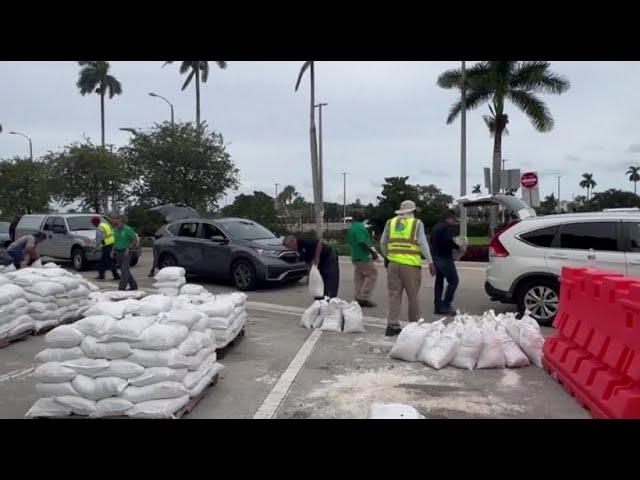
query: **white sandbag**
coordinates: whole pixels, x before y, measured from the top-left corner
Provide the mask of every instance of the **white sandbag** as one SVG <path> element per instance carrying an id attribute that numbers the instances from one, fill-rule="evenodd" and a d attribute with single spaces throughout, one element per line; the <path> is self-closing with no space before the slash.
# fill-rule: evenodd
<path id="1" fill-rule="evenodd" d="M 18 276 L 14 279 L 12 283 L 19 286 L 23 288 L 32 286 L 36 284 L 48 280 L 40 275 L 36 274 L 31 274 L 25 275 Z"/>
<path id="2" fill-rule="evenodd" d="M 125 300 L 119 302 L 101 301 L 91 306 L 85 313 L 86 317 L 95 316 L 108 316 L 117 319 L 122 319 L 127 314 L 138 313 L 138 302 L 134 300 Z"/>
<path id="3" fill-rule="evenodd" d="M 505 357 L 500 338 L 497 331 L 495 329 L 485 325 L 482 330 L 483 336 L 483 347 L 477 361 L 476 366 L 477 369 L 495 368 L 505 368 Z"/>
<path id="4" fill-rule="evenodd" d="M 16 309 L 14 313 L 16 317 L 24 316 L 29 314 L 29 310 L 28 306 L 23 306 L 25 307 L 16 308 Z M 14 302 L 14 306 L 16 304 L 15 300 Z"/>
<path id="5" fill-rule="evenodd" d="M 544 344 L 544 338 L 538 329 L 527 323 L 522 325 L 519 334 L 519 338 L 518 345 L 526 355 L 532 363 L 542 369 L 542 348 Z"/>
<path id="6" fill-rule="evenodd" d="M 177 349 L 165 350 L 147 350 L 134 348 L 131 356 L 126 359 L 130 361 L 146 367 L 166 367 L 179 369 L 182 368 L 187 368 L 191 363 L 188 358 L 180 353 Z"/>
<path id="7" fill-rule="evenodd" d="M 132 351 L 131 344 L 124 342 L 116 342 L 100 343 L 97 338 L 89 335 L 86 335 L 82 341 L 81 348 L 88 358 L 101 359 L 99 358 L 111 360 L 123 359 L 131 355 Z"/>
<path id="8" fill-rule="evenodd" d="M 54 268 L 60 268 L 60 266 L 53 262 L 48 262 L 43 265 L 43 268 L 51 269 Z"/>
<path id="9" fill-rule="evenodd" d="M 158 282 L 174 281 L 186 276 L 186 272 L 185 269 L 181 267 L 167 267 L 160 269 L 154 278 Z"/>
<path id="10" fill-rule="evenodd" d="M 187 373 L 183 379 L 183 383 L 187 389 L 191 390 L 191 389 L 195 388 L 202 378 L 209 374 L 216 363 L 217 358 L 215 352 L 214 354 L 208 355 L 201 363 L 197 370 Z"/>
<path id="11" fill-rule="evenodd" d="M 202 312 L 213 318 L 226 318 L 233 314 L 234 311 L 238 305 L 236 297 L 224 295 L 214 297 L 216 298 L 200 305 L 194 306 L 194 309 Z"/>
<path id="12" fill-rule="evenodd" d="M 10 284 L 6 284 L 1 286 L 0 287 L 0 306 L 9 304 L 18 298 L 25 298 L 26 295 L 24 290 L 20 287 L 16 285 Z"/>
<path id="13" fill-rule="evenodd" d="M 173 288 L 165 287 L 163 288 L 159 288 L 158 291 L 161 294 L 168 297 L 177 297 L 179 294 L 179 289 L 177 288 Z"/>
<path id="14" fill-rule="evenodd" d="M 155 323 L 144 330 L 143 331 L 139 341 L 132 344 L 134 348 L 149 350 L 168 350 L 178 346 L 182 341 L 186 339 L 189 334 L 189 330 L 187 327 L 180 325 Z"/>
<path id="15" fill-rule="evenodd" d="M 156 315 L 163 312 L 167 312 L 171 310 L 173 303 L 171 299 L 163 295 L 149 295 L 138 301 L 138 307 L 139 305 L 138 314 L 141 315 Z"/>
<path id="16" fill-rule="evenodd" d="M 55 324 L 59 323 L 58 318 L 59 318 L 55 310 L 51 311 L 43 312 L 35 312 L 31 313 L 31 317 L 36 321 L 41 322 L 45 322 L 53 320 L 56 321 L 52 324 Z M 43 325 L 41 328 L 45 328 Z"/>
<path id="17" fill-rule="evenodd" d="M 318 266 L 313 265 L 310 270 L 308 280 L 308 288 L 309 294 L 312 298 L 317 299 L 324 297 L 324 282 L 322 277 L 317 267 Z"/>
<path id="18" fill-rule="evenodd" d="M 58 281 L 59 278 L 68 277 L 72 276 L 67 271 L 61 268 L 53 269 L 55 268 L 51 268 L 46 270 L 39 270 L 38 273 L 52 281 Z"/>
<path id="19" fill-rule="evenodd" d="M 183 309 L 175 309 L 159 315 L 159 323 L 164 324 L 169 324 L 182 325 L 190 329 L 193 325 L 201 319 L 204 314 L 201 312 Z"/>
<path id="20" fill-rule="evenodd" d="M 90 292 L 88 288 L 87 287 L 83 285 L 79 285 L 78 287 L 72 290 L 68 291 L 66 295 L 62 295 L 68 297 L 69 297 L 73 299 L 83 298 L 88 296 Z"/>
<path id="21" fill-rule="evenodd" d="M 117 397 L 108 397 L 100 400 L 96 402 L 96 412 L 90 416 L 96 418 L 116 416 L 124 416 L 128 410 L 132 408 L 134 404 L 124 399 Z"/>
<path id="22" fill-rule="evenodd" d="M 177 369 L 165 367 L 152 367 L 144 369 L 142 373 L 129 381 L 130 385 L 141 387 L 164 382 L 182 382 L 188 373 L 188 369 L 184 368 Z"/>
<path id="23" fill-rule="evenodd" d="M 71 382 L 73 387 L 81 397 L 96 401 L 105 398 L 119 395 L 124 392 L 127 387 L 128 382 L 124 379 L 116 377 L 104 377 L 94 378 L 83 375 L 77 375 Z"/>
<path id="24" fill-rule="evenodd" d="M 186 357 L 189 363 L 186 367 L 191 371 L 197 371 L 201 364 L 209 357 L 216 354 L 216 350 L 217 346 L 212 346 L 207 348 L 204 348 L 194 355 Z"/>
<path id="25" fill-rule="evenodd" d="M 110 316 L 102 314 L 97 315 L 89 315 L 82 319 L 74 323 L 74 327 L 80 331 L 85 335 L 90 335 L 97 338 L 101 338 L 108 333 L 116 322 L 114 318 Z"/>
<path id="26" fill-rule="evenodd" d="M 424 354 L 424 363 L 433 368 L 438 370 L 449 364 L 456 354 L 459 346 L 459 340 L 456 334 L 450 331 L 442 334 L 436 344 Z"/>
<path id="27" fill-rule="evenodd" d="M 35 323 L 28 315 L 24 315 L 15 319 L 15 324 L 7 333 L 7 337 L 13 337 L 35 329 Z"/>
<path id="28" fill-rule="evenodd" d="M 305 311 L 302 316 L 300 322 L 300 326 L 307 329 L 311 329 L 321 310 L 322 301 L 318 300 L 313 302 Z"/>
<path id="29" fill-rule="evenodd" d="M 31 268 L 42 268 L 43 266 L 42 260 L 39 257 L 38 259 L 34 261 L 31 265 Z"/>
<path id="30" fill-rule="evenodd" d="M 142 336 L 142 332 L 157 321 L 157 316 L 154 315 L 150 316 L 127 316 L 120 320 L 110 323 L 106 332 L 102 336 L 98 337 L 100 342 L 135 342 L 140 340 Z"/>
<path id="31" fill-rule="evenodd" d="M 167 399 L 180 397 L 189 392 L 181 382 L 161 382 L 140 387 L 134 386 L 129 386 L 122 392 L 121 397 L 133 403 L 139 403 L 154 400 Z"/>
<path id="32" fill-rule="evenodd" d="M 76 370 L 64 366 L 59 362 L 48 362 L 40 365 L 35 369 L 34 376 L 36 379 L 43 383 L 61 383 L 70 382 L 77 374 Z"/>
<path id="33" fill-rule="evenodd" d="M 422 326 L 422 321 L 418 322 L 412 322 L 405 326 L 400 333 L 392 349 L 389 354 L 390 359 L 391 358 L 402 360 L 409 362 L 415 362 L 418 354 L 425 340 L 428 333 L 428 330 Z"/>
<path id="34" fill-rule="evenodd" d="M 193 398 L 201 394 L 212 382 L 212 376 L 209 370 L 200 380 L 194 387 L 188 390 L 189 396 Z"/>
<path id="35" fill-rule="evenodd" d="M 87 358 L 83 356 L 83 358 L 73 359 L 75 360 L 69 360 L 62 362 L 62 366 L 70 368 L 74 370 L 79 374 L 90 376 L 90 375 L 94 375 L 103 370 L 109 367 L 109 361 L 104 359 L 93 359 Z"/>
<path id="36" fill-rule="evenodd" d="M 180 291 L 180 295 L 198 295 L 207 293 L 207 292 L 206 288 L 201 285 L 193 284 L 185 284 L 181 287 Z"/>
<path id="37" fill-rule="evenodd" d="M 119 291 L 103 292 L 100 294 L 102 299 L 116 302 L 128 299 L 138 300 L 147 296 L 147 292 L 139 290 L 134 291 L 128 290 L 130 291 Z"/>
<path id="38" fill-rule="evenodd" d="M 369 407 L 368 419 L 376 419 L 380 420 L 387 419 L 424 419 L 425 417 L 418 412 L 415 408 L 408 405 L 400 404 L 374 404 Z"/>
<path id="39" fill-rule="evenodd" d="M 25 291 L 33 294 L 42 296 L 42 297 L 59 295 L 65 293 L 65 288 L 60 283 L 52 281 L 43 281 L 30 286 L 25 287 Z"/>
<path id="40" fill-rule="evenodd" d="M 132 379 L 142 374 L 145 370 L 144 366 L 125 360 L 117 359 L 109 362 L 109 366 L 102 370 L 89 374 L 85 372 L 86 375 L 96 378 L 103 377 L 117 377 L 125 379 Z"/>
<path id="41" fill-rule="evenodd" d="M 469 370 L 473 370 L 475 367 L 482 350 L 484 341 L 482 331 L 474 326 L 469 325 L 465 327 L 459 340 L 459 346 L 457 351 L 450 364 L 455 367 Z"/>
<path id="42" fill-rule="evenodd" d="M 342 329 L 343 318 L 342 317 L 342 307 L 344 301 L 334 298 L 329 301 L 324 318 L 323 323 L 320 329 L 324 331 L 329 331 L 340 332 Z"/>
<path id="43" fill-rule="evenodd" d="M 505 365 L 510 368 L 524 367 L 530 365 L 529 359 L 515 342 L 509 335 L 504 327 L 500 326 L 497 331 L 498 337 L 500 339 L 505 358 Z"/>
<path id="44" fill-rule="evenodd" d="M 317 300 L 318 303 L 319 301 L 319 306 L 320 310 L 312 325 L 312 328 L 316 329 L 317 328 L 321 328 L 324 322 L 324 319 L 326 315 L 328 307 L 328 301 L 324 300 Z"/>
<path id="45" fill-rule="evenodd" d="M 84 337 L 84 334 L 76 328 L 66 325 L 62 325 L 55 328 L 46 334 L 44 338 L 45 342 L 52 348 L 70 348 L 80 345 Z"/>
<path id="46" fill-rule="evenodd" d="M 55 401 L 70 409 L 73 414 L 83 416 L 89 416 L 96 413 L 96 402 L 79 396 L 61 396 L 59 397 L 54 397 Z"/>
<path id="47" fill-rule="evenodd" d="M 32 302 L 28 304 L 29 312 L 32 313 L 40 313 L 49 311 L 54 310 L 58 307 L 56 303 L 33 302 Z"/>
<path id="48" fill-rule="evenodd" d="M 1 324 L 0 325 L 0 338 L 5 338 L 9 336 L 9 332 L 16 327 L 20 325 L 16 318 L 12 318 L 14 319 L 8 321 L 8 322 Z"/>
<path id="49" fill-rule="evenodd" d="M 65 292 L 71 292 L 80 288 L 80 285 L 78 280 L 73 278 L 65 277 L 60 277 L 55 280 L 55 281 L 63 286 L 65 290 Z M 88 291 L 87 289 L 87 293 L 88 295 Z"/>
<path id="50" fill-rule="evenodd" d="M 71 360 L 80 359 L 85 357 L 84 353 L 80 347 L 74 347 L 70 348 L 49 348 L 39 352 L 34 359 L 39 363 L 58 362 L 62 362 Z"/>
<path id="51" fill-rule="evenodd" d="M 179 288 L 186 284 L 186 279 L 183 277 L 181 277 L 175 280 L 160 281 L 156 281 L 153 285 L 154 288 L 176 288 L 181 289 Z"/>
<path id="52" fill-rule="evenodd" d="M 39 398 L 24 416 L 31 418 L 46 417 L 65 417 L 71 415 L 72 412 L 70 408 L 56 401 L 52 398 Z"/>
<path id="53" fill-rule="evenodd" d="M 126 412 L 126 415 L 132 418 L 170 419 L 175 418 L 174 414 L 176 413 L 188 403 L 190 399 L 189 395 L 186 394 L 180 397 L 170 399 L 154 400 L 135 404 L 131 409 Z"/>
<path id="54" fill-rule="evenodd" d="M 342 307 L 342 314 L 344 321 L 344 326 L 343 331 L 346 333 L 365 333 L 363 312 L 359 304 L 355 301 L 347 304 Z"/>
<path id="55" fill-rule="evenodd" d="M 194 355 L 203 348 L 205 348 L 204 342 L 208 342 L 207 347 L 211 345 L 209 337 L 203 332 L 193 331 L 176 347 L 183 355 L 187 356 Z"/>
<path id="56" fill-rule="evenodd" d="M 57 300 L 55 295 L 53 296 L 43 296 L 35 294 L 29 292 L 25 292 L 24 295 L 24 299 L 25 299 L 30 303 L 36 302 L 47 303 L 52 303 L 56 305 L 57 305 Z"/>
<path id="57" fill-rule="evenodd" d="M 426 356 L 429 351 L 437 344 L 444 330 L 445 326 L 443 321 L 440 320 L 429 324 L 423 324 L 423 328 L 427 329 L 427 333 L 428 332 L 423 345 L 420 350 L 417 356 L 417 360 L 426 365 Z"/>
<path id="58" fill-rule="evenodd" d="M 37 383 L 35 387 L 37 392 L 37 393 L 45 397 L 70 396 L 79 396 L 78 392 L 74 389 L 71 382 L 64 382 L 62 383 Z"/>
<path id="59" fill-rule="evenodd" d="M 209 325 L 209 317 L 205 314 L 201 312 L 202 316 L 191 328 L 192 331 L 200 331 L 204 332 L 205 330 L 210 328 Z"/>

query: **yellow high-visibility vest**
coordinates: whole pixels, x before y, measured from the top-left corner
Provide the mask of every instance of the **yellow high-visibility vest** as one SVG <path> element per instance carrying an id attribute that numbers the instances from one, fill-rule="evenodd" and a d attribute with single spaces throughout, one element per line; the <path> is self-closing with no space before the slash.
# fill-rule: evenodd
<path id="1" fill-rule="evenodd" d="M 104 237 L 102 241 L 102 246 L 107 246 L 111 245 L 115 243 L 115 238 L 114 233 L 112 227 L 108 223 L 103 221 L 99 224 L 98 228 L 100 228 L 103 232 Z"/>
<path id="2" fill-rule="evenodd" d="M 421 259 L 421 250 L 418 241 L 418 228 L 421 224 L 420 220 L 412 217 L 408 218 L 395 217 L 387 223 L 389 238 L 387 257 L 389 261 L 404 265 L 415 266 L 420 266 L 422 262 Z"/>

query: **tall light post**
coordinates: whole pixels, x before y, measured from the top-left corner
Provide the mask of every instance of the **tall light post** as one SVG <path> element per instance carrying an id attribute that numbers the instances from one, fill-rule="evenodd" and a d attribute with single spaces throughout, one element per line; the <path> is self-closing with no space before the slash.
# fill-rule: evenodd
<path id="1" fill-rule="evenodd" d="M 171 112 L 171 122 L 172 128 L 174 125 L 174 108 L 171 102 L 169 102 L 166 98 L 152 92 L 151 93 L 150 91 L 149 96 L 159 98 L 163 100 L 170 106 Z"/>
<path id="2" fill-rule="evenodd" d="M 23 137 L 27 139 L 29 143 L 30 159 L 32 161 L 33 161 L 33 157 L 32 142 L 31 138 L 24 134 L 19 132 L 10 131 L 9 134 L 22 136 Z"/>
<path id="3" fill-rule="evenodd" d="M 557 176 L 557 187 L 558 191 L 557 208 L 557 213 L 561 213 L 560 194 L 560 181 L 561 177 L 559 176 Z"/>
<path id="4" fill-rule="evenodd" d="M 466 144 L 466 68 L 465 61 L 462 61 L 461 70 L 461 168 L 460 172 L 461 176 L 460 181 L 460 194 L 462 198 L 466 195 L 467 191 Z M 460 237 L 467 237 L 467 214 L 466 209 L 463 205 L 460 208 Z"/>
<path id="5" fill-rule="evenodd" d="M 276 211 L 276 215 L 277 214 L 278 204 L 278 188 L 279 184 L 277 183 L 275 183 L 275 192 L 274 203 L 274 207 Z"/>
<path id="6" fill-rule="evenodd" d="M 323 215 L 324 216 L 323 189 L 323 141 L 322 130 L 323 126 L 322 117 L 322 107 L 329 105 L 326 103 L 320 103 L 314 106 L 314 108 L 318 108 L 319 112 L 319 132 L 318 163 L 318 172 L 320 192 L 320 198 L 322 207 Z"/>
<path id="7" fill-rule="evenodd" d="M 342 172 L 343 178 L 343 222 L 345 218 L 346 220 L 347 215 L 346 190 L 346 178 L 347 172 Z"/>

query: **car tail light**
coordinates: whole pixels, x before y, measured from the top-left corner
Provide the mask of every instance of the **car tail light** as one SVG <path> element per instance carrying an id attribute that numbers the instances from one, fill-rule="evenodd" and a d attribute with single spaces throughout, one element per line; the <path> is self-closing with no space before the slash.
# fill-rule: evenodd
<path id="1" fill-rule="evenodd" d="M 499 237 L 516 224 L 518 222 L 515 222 L 508 226 L 504 229 L 495 234 L 491 240 L 489 248 L 489 257 L 505 257 L 509 256 L 509 252 L 500 241 Z"/>
<path id="2" fill-rule="evenodd" d="M 159 239 L 162 238 L 163 235 L 161 229 L 159 229 L 155 232 L 154 237 L 155 239 Z"/>

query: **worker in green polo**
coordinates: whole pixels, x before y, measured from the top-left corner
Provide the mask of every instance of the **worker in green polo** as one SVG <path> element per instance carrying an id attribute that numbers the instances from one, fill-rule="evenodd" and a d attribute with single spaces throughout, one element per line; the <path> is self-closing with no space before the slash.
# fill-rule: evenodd
<path id="1" fill-rule="evenodd" d="M 119 265 L 121 272 L 119 286 L 119 290 L 126 290 L 128 285 L 130 290 L 138 290 L 137 282 L 130 271 L 131 249 L 137 246 L 139 240 L 137 234 L 132 228 L 125 224 L 122 217 L 117 217 L 113 219 L 113 231 L 115 239 L 114 246 L 115 257 Z"/>
<path id="2" fill-rule="evenodd" d="M 346 238 L 354 268 L 355 301 L 362 307 L 374 307 L 377 305 L 371 301 L 371 294 L 375 287 L 378 273 L 374 263 L 378 256 L 377 252 L 372 248 L 370 236 L 364 223 L 364 215 L 362 211 L 356 211 L 352 213 L 352 223 L 346 234 Z"/>

